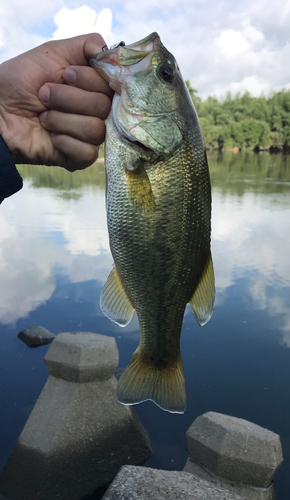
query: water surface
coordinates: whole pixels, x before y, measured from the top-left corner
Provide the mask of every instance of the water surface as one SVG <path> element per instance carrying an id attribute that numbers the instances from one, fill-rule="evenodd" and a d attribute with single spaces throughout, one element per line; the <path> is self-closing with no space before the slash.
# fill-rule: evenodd
<path id="1" fill-rule="evenodd" d="M 181 345 L 188 396 L 188 407 L 184 415 L 174 415 L 163 411 L 150 402 L 134 407 L 149 434 L 154 453 L 148 462 L 149 466 L 167 469 L 182 469 L 187 457 L 185 432 L 196 417 L 207 411 L 215 411 L 247 419 L 280 434 L 284 453 L 284 462 L 275 478 L 275 487 L 278 500 L 289 500 L 290 494 L 290 261 L 290 159 L 284 155 L 224 154 L 208 154 L 213 190 L 213 216 L 212 247 L 217 293 L 213 317 L 205 327 L 199 328 L 188 308 L 183 322 Z M 138 343 L 139 331 L 136 316 L 126 328 L 120 328 L 102 315 L 99 306 L 100 292 L 112 265 L 106 226 L 104 191 L 105 184 L 104 165 L 100 162 L 87 170 L 71 174 L 57 167 L 20 166 L 24 181 L 24 189 L 2 203 L 0 211 L 0 470 L 3 467 L 47 378 L 47 370 L 42 360 L 49 346 L 29 350 L 16 336 L 20 330 L 32 325 L 42 325 L 56 334 L 63 331 L 89 331 L 115 336 L 120 354 L 120 366 L 125 366 Z"/>

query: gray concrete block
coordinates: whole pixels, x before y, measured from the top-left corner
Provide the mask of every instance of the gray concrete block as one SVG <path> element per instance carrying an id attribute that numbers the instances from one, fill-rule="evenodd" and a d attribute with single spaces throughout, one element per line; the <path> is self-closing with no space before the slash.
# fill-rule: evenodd
<path id="1" fill-rule="evenodd" d="M 150 444 L 146 433 L 133 409 L 118 403 L 115 396 L 116 380 L 114 376 L 101 380 L 92 380 L 84 383 L 82 376 L 80 382 L 73 382 L 50 375 L 16 444 L 0 478 L 0 494 L 5 495 L 14 500 L 77 500 L 86 496 L 99 487 L 111 481 L 123 464 L 143 464 L 151 454 Z M 85 378 L 90 378 L 87 374 L 92 372 L 93 354 L 96 354 L 95 362 L 100 364 L 107 375 L 111 370 L 115 371 L 116 357 L 115 343 L 114 339 L 89 333 L 60 334 L 48 349 L 53 351 L 49 358 L 49 363 L 56 359 L 60 367 L 62 358 L 66 366 L 70 363 L 69 369 L 74 373 L 73 362 L 78 366 L 85 366 L 88 371 Z M 110 370 L 106 369 L 100 353 L 104 353 L 104 359 L 109 360 Z M 52 372 L 60 375 L 54 365 Z M 72 353 L 71 360 L 68 353 Z"/>
<path id="2" fill-rule="evenodd" d="M 31 326 L 19 332 L 18 337 L 23 342 L 29 347 L 34 348 L 32 347 L 37 347 L 51 343 L 55 339 L 55 335 L 45 328 L 41 326 Z"/>
<path id="3" fill-rule="evenodd" d="M 96 380 L 104 380 L 110 378 L 114 373 L 118 365 L 118 350 L 114 338 L 93 333 L 87 332 L 75 332 L 73 333 L 60 333 L 55 339 L 45 357 L 45 361 L 50 374 L 55 377 L 70 381 L 81 382 L 88 382 Z"/>
<path id="4" fill-rule="evenodd" d="M 256 487 L 265 488 L 269 487 L 276 471 L 281 464 L 283 459 L 280 439 L 278 435 L 253 423 L 237 418 L 213 412 L 209 412 L 198 417 L 187 431 L 187 439 L 189 455 L 192 461 L 212 471 L 215 475 L 230 481 Z"/>
<path id="5" fill-rule="evenodd" d="M 183 470 L 184 472 L 188 472 L 192 474 L 197 478 L 199 478 L 211 484 L 213 484 L 232 494 L 237 494 L 241 496 L 244 500 L 275 500 L 276 497 L 272 483 L 268 488 L 261 488 L 251 487 L 228 481 L 223 479 L 216 476 L 210 471 L 198 465 L 188 458 Z"/>
<path id="6" fill-rule="evenodd" d="M 245 500 L 237 494 L 226 491 L 219 487 L 206 481 L 195 477 L 191 474 L 185 472 L 173 471 L 166 471 L 142 467 L 124 466 L 120 471 L 104 496 L 102 500 L 203 500 Z"/>

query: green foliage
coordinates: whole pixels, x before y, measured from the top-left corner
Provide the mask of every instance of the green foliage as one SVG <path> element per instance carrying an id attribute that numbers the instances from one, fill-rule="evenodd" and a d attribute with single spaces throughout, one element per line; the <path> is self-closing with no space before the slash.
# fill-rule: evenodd
<path id="1" fill-rule="evenodd" d="M 16 165 L 24 180 L 29 180 L 35 188 L 49 188 L 53 189 L 64 198 L 75 198 L 73 191 L 88 185 L 92 188 L 101 189 L 105 189 L 105 169 L 104 162 L 100 160 L 88 168 L 71 173 L 60 167 L 49 167 L 41 165 Z"/>
<path id="2" fill-rule="evenodd" d="M 189 93 L 193 102 L 197 112 L 199 112 L 199 107 L 201 102 L 201 98 L 198 96 L 197 95 L 198 91 L 197 90 L 192 88 L 190 84 L 189 80 L 186 80 L 185 82 L 187 86 Z"/>
<path id="3" fill-rule="evenodd" d="M 222 101 L 210 95 L 205 101 L 199 97 L 197 90 L 192 88 L 189 81 L 185 81 L 199 117 L 201 126 L 207 148 L 220 149 L 237 147 L 241 149 L 252 149 L 259 150 L 263 149 L 290 150 L 290 90 L 285 89 L 280 92 L 274 93 L 271 97 L 267 98 L 263 95 L 257 98 L 253 97 L 247 91 L 243 95 L 237 94 L 234 98 L 229 91 Z"/>

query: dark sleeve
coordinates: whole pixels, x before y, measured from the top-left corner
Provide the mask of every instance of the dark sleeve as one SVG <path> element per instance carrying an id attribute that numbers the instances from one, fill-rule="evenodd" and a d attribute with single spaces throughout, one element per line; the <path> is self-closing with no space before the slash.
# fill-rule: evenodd
<path id="1" fill-rule="evenodd" d="M 3 139 L 0 134 L 0 204 L 6 198 L 10 196 L 15 193 L 21 189 L 23 185 L 23 181 L 13 161 L 9 151 Z"/>

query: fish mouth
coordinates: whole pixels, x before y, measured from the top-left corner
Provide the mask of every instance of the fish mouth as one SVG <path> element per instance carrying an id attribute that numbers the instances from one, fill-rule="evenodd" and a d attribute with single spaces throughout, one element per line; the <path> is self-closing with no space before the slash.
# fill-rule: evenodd
<path id="1" fill-rule="evenodd" d="M 151 65 L 151 60 L 157 46 L 162 45 L 158 33 L 154 32 L 137 42 L 127 45 L 120 44 L 113 48 L 92 55 L 89 59 L 89 64 L 100 73 L 114 91 L 120 94 L 123 83 L 129 75 L 133 76 L 142 72 L 150 71 Z"/>

